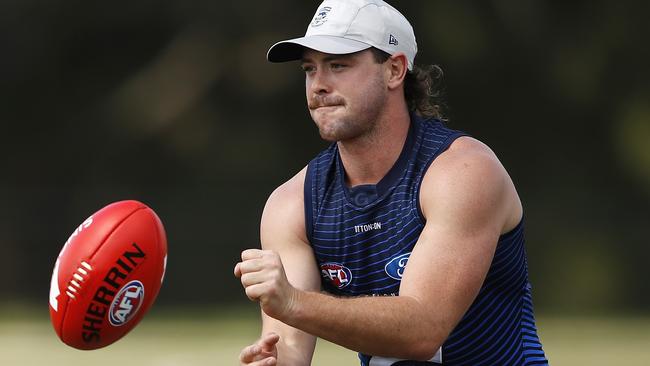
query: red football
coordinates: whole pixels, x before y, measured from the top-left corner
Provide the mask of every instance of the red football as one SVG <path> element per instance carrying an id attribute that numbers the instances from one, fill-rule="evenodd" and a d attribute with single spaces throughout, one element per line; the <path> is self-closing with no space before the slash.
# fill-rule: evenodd
<path id="1" fill-rule="evenodd" d="M 131 200 L 113 203 L 96 212 L 76 228 L 61 250 L 56 262 L 51 281 L 49 304 L 51 321 L 60 339 L 69 346 L 79 349 L 88 350 L 104 347 L 118 340 L 136 326 L 154 302 L 160 289 L 164 275 L 167 257 L 167 245 L 164 227 L 155 212 L 143 203 Z"/>

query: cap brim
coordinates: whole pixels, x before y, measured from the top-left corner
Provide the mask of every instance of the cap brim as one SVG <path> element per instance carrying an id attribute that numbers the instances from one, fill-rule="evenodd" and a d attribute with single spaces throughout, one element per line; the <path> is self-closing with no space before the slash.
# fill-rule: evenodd
<path id="1" fill-rule="evenodd" d="M 267 51 L 267 60 L 275 63 L 298 60 L 302 58 L 304 49 L 307 48 L 330 54 L 348 54 L 358 52 L 369 48 L 372 46 L 362 42 L 341 37 L 322 35 L 313 35 L 282 41 L 275 44 Z"/>

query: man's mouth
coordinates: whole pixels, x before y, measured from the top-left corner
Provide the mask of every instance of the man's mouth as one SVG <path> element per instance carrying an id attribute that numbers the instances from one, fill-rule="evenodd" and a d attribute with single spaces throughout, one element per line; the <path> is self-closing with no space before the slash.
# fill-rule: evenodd
<path id="1" fill-rule="evenodd" d="M 343 106 L 340 104 L 323 104 L 325 105 L 320 105 L 310 106 L 310 109 L 314 111 L 319 110 L 325 110 L 337 108 Z"/>

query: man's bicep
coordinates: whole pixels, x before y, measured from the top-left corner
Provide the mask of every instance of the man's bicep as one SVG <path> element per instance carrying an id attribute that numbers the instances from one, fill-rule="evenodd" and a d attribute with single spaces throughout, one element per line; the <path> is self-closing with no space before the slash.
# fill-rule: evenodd
<path id="1" fill-rule="evenodd" d="M 476 297 L 488 271 L 493 256 L 497 238 L 490 234 L 470 235 L 465 236 L 429 225 L 422 233 L 419 240 L 410 256 L 400 287 L 400 296 L 409 296 L 415 298 L 426 308 L 429 319 L 446 336 L 455 327 Z"/>
<path id="2" fill-rule="evenodd" d="M 423 212 L 426 217 L 426 225 L 409 259 L 400 288 L 400 295 L 415 297 L 429 309 L 435 324 L 444 324 L 445 331 L 450 332 L 460 320 L 479 292 L 489 269 L 508 208 L 504 187 L 505 181 L 504 172 L 494 158 L 484 151 L 455 151 L 443 154 L 432 166 L 435 170 L 428 172 L 423 183 L 420 195 Z"/>

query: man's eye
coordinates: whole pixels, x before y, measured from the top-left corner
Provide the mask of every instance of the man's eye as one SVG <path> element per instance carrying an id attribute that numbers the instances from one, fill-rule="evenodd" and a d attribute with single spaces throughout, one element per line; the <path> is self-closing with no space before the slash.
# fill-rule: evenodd
<path id="1" fill-rule="evenodd" d="M 345 65 L 336 63 L 332 63 L 331 66 L 332 69 L 341 69 L 345 67 Z"/>
<path id="2" fill-rule="evenodd" d="M 314 67 L 309 65 L 302 65 L 301 68 L 303 71 L 304 72 L 306 73 L 314 71 Z"/>

